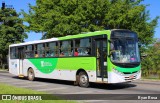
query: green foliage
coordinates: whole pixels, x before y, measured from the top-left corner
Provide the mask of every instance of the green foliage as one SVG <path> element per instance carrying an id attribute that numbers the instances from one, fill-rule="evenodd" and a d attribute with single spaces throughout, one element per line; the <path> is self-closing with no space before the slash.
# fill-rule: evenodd
<path id="1" fill-rule="evenodd" d="M 140 0 L 133 1 L 129 0 L 86 0 L 88 1 L 82 0 L 37 0 L 35 6 L 33 6 L 29 5 L 30 9 L 28 14 L 23 11 L 22 12 L 25 21 L 29 23 L 29 26 L 26 27 L 28 31 L 45 32 L 46 32 L 46 38 L 56 37 L 60 36 L 77 34 L 83 32 L 93 31 L 105 29 L 127 29 L 132 30 L 138 33 L 139 35 L 140 43 L 143 44 L 149 44 L 152 42 L 152 38 L 154 34 L 154 30 L 157 24 L 158 17 L 152 20 L 150 20 L 148 11 L 146 11 L 146 5 L 139 4 L 144 0 Z"/>
<path id="2" fill-rule="evenodd" d="M 153 43 L 153 38 L 156 26 L 157 26 L 157 21 L 159 18 L 158 16 L 151 20 L 150 17 L 149 11 L 146 11 L 146 7 L 148 6 L 141 3 L 144 0 L 134 0 L 136 1 L 130 0 L 36 0 L 36 5 L 34 6 L 29 5 L 30 9 L 28 14 L 23 11 L 22 12 L 24 21 L 28 22 L 29 24 L 30 25 L 25 28 L 29 31 L 33 31 L 46 33 L 42 39 L 46 38 L 57 37 L 61 36 L 77 34 L 83 32 L 94 31 L 106 29 L 128 29 L 137 32 L 139 38 L 139 42 L 142 46 L 141 51 L 141 53 L 147 53 L 147 55 L 151 55 L 152 56 L 146 56 L 148 57 L 143 60 L 142 59 L 143 72 L 145 72 L 149 74 L 150 68 L 154 69 L 156 65 L 157 61 L 156 57 L 152 55 L 151 51 L 147 51 L 149 50 L 155 51 L 154 50 L 151 46 L 148 50 L 146 48 L 149 45 Z"/>
<path id="3" fill-rule="evenodd" d="M 142 65 L 142 73 L 144 77 L 154 76 L 158 76 L 158 74 L 160 79 L 160 42 L 157 42 L 159 43 L 155 43 L 154 45 L 151 45 L 144 49 L 144 54 L 143 52 L 144 57 L 142 59 L 142 63 L 141 61 Z"/>
<path id="4" fill-rule="evenodd" d="M 8 49 L 10 44 L 14 43 L 23 42 L 24 38 L 28 37 L 27 36 L 25 32 L 24 34 L 24 29 L 23 29 L 24 27 L 22 19 L 20 19 L 18 14 L 17 14 L 15 10 L 6 8 L 6 9 L 1 10 L 0 8 L 0 36 L 1 34 L 0 39 L 0 62 L 2 63 L 3 60 L 2 60 L 8 53 Z"/>

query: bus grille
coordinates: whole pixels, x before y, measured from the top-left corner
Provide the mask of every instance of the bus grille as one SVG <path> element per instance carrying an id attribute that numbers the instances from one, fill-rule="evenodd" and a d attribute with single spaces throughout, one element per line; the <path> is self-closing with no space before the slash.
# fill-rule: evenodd
<path id="1" fill-rule="evenodd" d="M 136 75 L 130 75 L 132 76 L 127 76 L 125 77 L 125 81 L 131 81 L 136 79 Z"/>
<path id="2" fill-rule="evenodd" d="M 123 72 L 124 74 L 128 74 L 137 73 L 139 71 L 134 71 L 136 72 Z"/>

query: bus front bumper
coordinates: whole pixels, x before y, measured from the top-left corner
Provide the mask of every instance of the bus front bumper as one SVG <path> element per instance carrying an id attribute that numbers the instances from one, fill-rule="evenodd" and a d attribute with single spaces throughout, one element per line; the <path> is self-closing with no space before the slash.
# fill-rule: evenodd
<path id="1" fill-rule="evenodd" d="M 108 72 L 108 83 L 117 83 L 130 82 L 134 80 L 136 80 L 141 78 L 141 70 L 135 73 L 131 74 L 124 74 L 113 70 L 112 72 Z"/>

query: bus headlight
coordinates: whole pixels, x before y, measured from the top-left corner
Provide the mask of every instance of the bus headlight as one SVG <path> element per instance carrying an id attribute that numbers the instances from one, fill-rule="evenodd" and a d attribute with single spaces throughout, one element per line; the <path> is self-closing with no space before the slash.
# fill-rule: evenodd
<path id="1" fill-rule="evenodd" d="M 113 72 L 117 73 L 116 74 L 122 75 L 124 74 L 120 72 L 114 68 L 112 68 Z"/>

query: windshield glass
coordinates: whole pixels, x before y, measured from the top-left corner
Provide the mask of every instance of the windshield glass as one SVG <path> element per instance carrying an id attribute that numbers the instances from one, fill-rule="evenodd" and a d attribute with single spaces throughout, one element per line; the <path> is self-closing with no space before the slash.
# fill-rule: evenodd
<path id="1" fill-rule="evenodd" d="M 138 43 L 137 38 L 133 37 L 129 37 L 121 36 L 122 37 L 117 37 L 111 38 L 111 47 L 110 45 L 111 49 L 110 47 L 111 51 L 110 50 L 111 57 L 111 61 L 117 63 L 127 63 L 140 62 L 140 59 L 138 47 Z"/>

